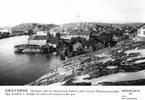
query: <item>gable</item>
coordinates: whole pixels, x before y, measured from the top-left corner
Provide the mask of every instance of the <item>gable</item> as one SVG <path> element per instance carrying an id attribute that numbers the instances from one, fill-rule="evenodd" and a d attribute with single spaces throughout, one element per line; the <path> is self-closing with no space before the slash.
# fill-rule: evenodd
<path id="1" fill-rule="evenodd" d="M 140 29 L 145 29 L 145 24 L 144 24 L 139 27 L 137 28 Z"/>

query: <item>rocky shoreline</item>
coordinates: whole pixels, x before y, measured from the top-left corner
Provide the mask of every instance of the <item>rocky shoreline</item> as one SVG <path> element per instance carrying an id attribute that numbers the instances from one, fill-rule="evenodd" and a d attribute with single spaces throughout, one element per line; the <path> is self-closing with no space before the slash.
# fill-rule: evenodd
<path id="1" fill-rule="evenodd" d="M 51 66 L 53 68 L 51 72 L 46 74 L 37 80 L 26 85 L 121 85 L 125 84 L 132 85 L 138 84 L 139 86 L 140 81 L 144 81 L 145 76 L 144 72 L 145 66 L 145 50 L 144 41 L 139 41 L 127 40 L 117 44 L 117 46 L 112 48 L 107 48 L 91 53 L 81 55 L 62 61 L 59 65 Z M 97 82 L 99 78 L 104 79 L 104 77 L 108 77 L 104 81 L 100 81 L 101 83 Z M 118 80 L 114 80 L 112 76 L 116 76 L 116 78 L 120 77 L 120 79 Z M 127 77 L 128 75 L 130 76 L 130 73 L 136 76 L 133 77 Z M 128 78 L 132 78 L 133 79 L 128 79 Z M 111 77 L 109 76 L 112 75 Z M 78 80 L 77 82 L 75 81 Z"/>

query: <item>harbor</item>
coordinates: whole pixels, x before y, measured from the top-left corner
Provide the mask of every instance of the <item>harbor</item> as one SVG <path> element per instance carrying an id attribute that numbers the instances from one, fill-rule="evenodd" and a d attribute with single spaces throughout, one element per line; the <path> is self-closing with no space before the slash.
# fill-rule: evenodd
<path id="1" fill-rule="evenodd" d="M 61 61 L 59 56 L 58 56 L 54 54 L 34 53 L 15 53 L 14 50 L 14 46 L 23 44 L 27 44 L 29 36 L 27 35 L 23 35 L 25 36 L 20 36 L 5 38 L 0 40 L 0 81 L 0 85 L 23 85 L 35 80 L 45 74 L 50 72 L 52 68 L 51 69 L 52 65 L 54 67 Z"/>

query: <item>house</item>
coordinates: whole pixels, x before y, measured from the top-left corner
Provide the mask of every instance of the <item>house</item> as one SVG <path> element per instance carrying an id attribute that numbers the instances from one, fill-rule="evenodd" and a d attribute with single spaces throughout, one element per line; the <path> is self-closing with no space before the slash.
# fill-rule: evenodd
<path id="1" fill-rule="evenodd" d="M 47 36 L 47 33 L 49 32 L 45 31 L 40 31 L 36 32 L 36 35 L 39 36 Z"/>
<path id="2" fill-rule="evenodd" d="M 10 33 L 11 31 L 10 30 L 0 29 L 0 34 L 6 33 Z"/>
<path id="3" fill-rule="evenodd" d="M 138 26 L 137 32 L 137 36 L 141 37 L 145 37 L 145 24 L 141 25 L 139 28 Z"/>
<path id="4" fill-rule="evenodd" d="M 48 40 L 50 46 L 53 46 L 55 49 L 58 45 L 58 38 L 54 37 L 54 38 Z"/>
<path id="5" fill-rule="evenodd" d="M 110 45 L 113 41 L 113 35 L 105 32 L 102 32 L 101 34 L 94 36 L 94 39 L 97 41 L 102 43 L 107 46 L 109 42 Z"/>
<path id="6" fill-rule="evenodd" d="M 33 45 L 46 45 L 48 40 L 47 31 L 40 31 L 36 32 L 36 34 L 34 34 L 28 38 L 28 44 Z"/>
<path id="7" fill-rule="evenodd" d="M 81 43 L 77 41 L 74 45 L 73 43 L 73 51 L 77 51 L 76 52 L 80 49 L 84 49 L 83 48 Z"/>
<path id="8" fill-rule="evenodd" d="M 10 31 L 9 30 L 5 30 L 3 29 L 1 30 L 0 31 L 0 38 L 4 38 L 9 36 L 10 35 Z"/>
<path id="9" fill-rule="evenodd" d="M 18 35 L 24 34 L 24 31 L 20 30 L 12 30 L 12 34 L 17 36 Z"/>
<path id="10" fill-rule="evenodd" d="M 97 42 L 94 40 L 87 40 L 89 41 L 85 41 L 83 44 L 84 49 L 87 51 L 94 51 L 95 50 L 95 46 Z M 86 50 L 87 49 L 89 50 Z"/>
<path id="11" fill-rule="evenodd" d="M 72 31 L 67 34 L 61 34 L 60 38 L 65 39 L 77 38 L 78 37 L 85 38 L 86 40 L 90 40 L 89 39 L 90 32 L 88 31 L 80 31 L 74 30 Z"/>

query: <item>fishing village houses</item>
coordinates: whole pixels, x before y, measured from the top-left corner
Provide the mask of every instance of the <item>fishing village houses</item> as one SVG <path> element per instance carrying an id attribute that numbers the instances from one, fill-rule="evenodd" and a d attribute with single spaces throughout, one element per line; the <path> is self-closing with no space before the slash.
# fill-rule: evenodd
<path id="1" fill-rule="evenodd" d="M 61 31 L 52 31 L 52 33 L 50 29 L 49 33 L 48 31 L 36 31 L 36 33 L 31 35 L 30 36 L 28 39 L 28 45 L 30 45 L 30 47 L 37 46 L 41 47 L 39 48 L 46 46 L 49 52 L 49 47 L 51 47 L 55 48 L 54 52 L 57 52 L 58 56 L 59 54 L 65 56 L 70 57 L 94 51 L 107 47 L 112 46 L 116 43 L 116 41 L 114 42 L 116 39 L 111 33 L 112 32 L 105 32 L 102 30 L 99 34 L 97 30 L 79 30 Z M 26 50 L 29 51 L 31 50 Z"/>
<path id="2" fill-rule="evenodd" d="M 61 34 L 60 33 L 60 37 L 64 42 L 64 44 L 60 44 L 59 46 L 60 46 L 59 52 L 63 53 L 64 55 L 64 53 L 69 56 L 74 56 L 89 52 L 91 52 L 97 50 L 98 50 L 105 47 L 101 42 L 95 40 L 94 38 L 92 39 L 90 35 L 91 35 L 91 32 L 89 31 L 84 30 L 82 31 L 73 30 L 69 32 L 65 32 Z M 98 36 L 97 34 L 96 38 Z"/>

